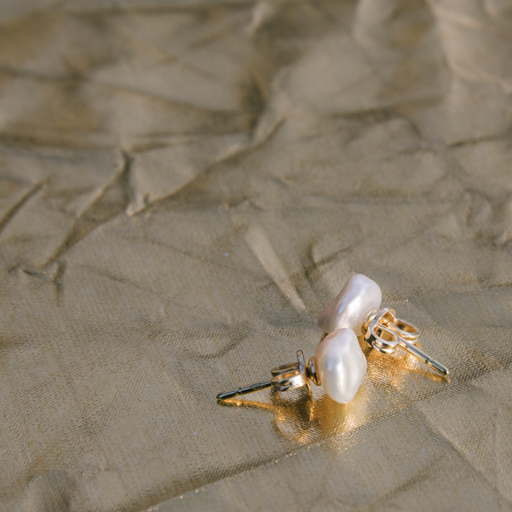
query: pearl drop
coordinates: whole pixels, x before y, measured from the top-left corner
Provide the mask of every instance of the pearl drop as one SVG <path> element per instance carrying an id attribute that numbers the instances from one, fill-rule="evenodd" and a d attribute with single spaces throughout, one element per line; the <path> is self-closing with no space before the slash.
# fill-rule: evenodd
<path id="1" fill-rule="evenodd" d="M 340 293 L 327 307 L 319 316 L 318 321 L 318 326 L 325 332 L 330 333 L 337 329 L 346 328 L 352 329 L 358 336 L 361 335 L 361 326 L 366 315 L 373 309 L 379 309 L 382 298 L 382 293 L 380 287 L 372 280 L 361 274 L 356 274 L 349 279 Z"/>
<path id="2" fill-rule="evenodd" d="M 354 397 L 367 370 L 367 361 L 361 349 L 356 334 L 350 329 L 339 329 L 328 335 L 317 347 L 315 354 L 315 366 L 323 387 L 328 396 L 337 402 L 343 404 L 350 402 Z"/>

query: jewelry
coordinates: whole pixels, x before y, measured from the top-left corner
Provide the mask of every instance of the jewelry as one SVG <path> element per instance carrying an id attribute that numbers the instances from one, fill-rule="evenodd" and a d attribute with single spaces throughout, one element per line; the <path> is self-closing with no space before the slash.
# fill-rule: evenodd
<path id="1" fill-rule="evenodd" d="M 275 390 L 284 391 L 305 386 L 311 393 L 310 380 L 318 386 L 322 385 L 328 396 L 340 404 L 348 403 L 355 395 L 366 372 L 367 364 L 366 359 L 361 349 L 356 334 L 350 329 L 339 329 L 329 335 L 318 345 L 314 357 L 310 358 L 307 366 L 302 350 L 297 351 L 297 362 L 283 365 L 271 370 L 272 377 L 270 380 L 246 386 L 218 394 L 217 400 L 226 400 L 271 387 Z"/>
<path id="2" fill-rule="evenodd" d="M 270 380 L 224 392 L 216 396 L 219 401 L 226 400 L 271 387 L 275 390 L 284 391 L 305 386 L 311 392 L 310 380 L 317 385 L 323 385 L 326 394 L 338 403 L 345 404 L 353 399 L 367 370 L 367 362 L 356 336 L 362 334 L 368 344 L 379 351 L 388 354 L 393 353 L 399 346 L 446 377 L 449 373 L 448 369 L 416 347 L 419 331 L 412 325 L 396 317 L 394 310 L 387 308 L 379 310 L 382 298 L 380 287 L 372 280 L 358 273 L 350 278 L 340 293 L 319 316 L 318 325 L 324 331 L 324 335 L 316 349 L 315 356 L 310 358 L 307 366 L 302 351 L 297 352 L 297 363 L 286 364 L 271 370 L 272 377 Z"/>
<path id="3" fill-rule="evenodd" d="M 397 318 L 393 309 L 386 308 L 379 310 L 382 297 L 382 293 L 379 286 L 372 280 L 361 274 L 357 274 L 350 278 L 340 293 L 326 308 L 319 316 L 318 325 L 325 332 L 330 333 L 341 328 L 349 328 L 355 331 L 358 335 L 362 334 L 369 345 L 383 353 L 392 354 L 399 346 L 444 376 L 450 375 L 448 369 L 415 346 L 419 336 L 419 330 L 409 323 Z"/>

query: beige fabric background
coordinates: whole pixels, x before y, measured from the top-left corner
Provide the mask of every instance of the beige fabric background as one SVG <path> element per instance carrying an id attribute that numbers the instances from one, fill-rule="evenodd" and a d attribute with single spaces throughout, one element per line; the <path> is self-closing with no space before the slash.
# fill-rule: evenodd
<path id="1" fill-rule="evenodd" d="M 372 511 L 512 511 L 512 100 L 512 2 L 505 0 L 320 0 L 302 1 L 258 0 L 0 0 L 0 511 L 7 511 Z M 218 406 L 217 392 L 267 378 L 271 367 L 294 360 L 297 348 L 311 356 L 320 337 L 315 318 L 353 272 L 362 272 L 381 284 L 385 302 L 423 330 L 422 347 L 453 371 L 449 384 L 407 357 L 388 357 L 368 351 L 369 371 L 353 403 L 339 407 L 316 387 L 312 398 L 298 391 L 276 396 L 261 391 L 240 408 Z"/>

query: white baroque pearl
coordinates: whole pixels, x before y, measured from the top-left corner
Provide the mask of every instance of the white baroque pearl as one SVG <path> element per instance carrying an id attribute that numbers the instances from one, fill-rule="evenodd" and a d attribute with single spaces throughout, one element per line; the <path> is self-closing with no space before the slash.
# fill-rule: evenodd
<path id="1" fill-rule="evenodd" d="M 351 329 L 344 328 L 335 331 L 328 335 L 317 347 L 315 354 L 315 367 L 324 389 L 328 396 L 337 402 L 343 404 L 350 402 L 354 397 L 367 370 L 367 361 L 361 349 L 356 335 Z"/>
<path id="2" fill-rule="evenodd" d="M 319 316 L 318 321 L 318 326 L 325 332 L 330 333 L 337 329 L 346 328 L 352 329 L 358 336 L 361 335 L 361 327 L 364 319 L 368 312 L 374 309 L 379 309 L 382 298 L 382 293 L 380 287 L 372 280 L 361 274 L 356 274 L 349 279 L 338 296 L 333 300 Z"/>

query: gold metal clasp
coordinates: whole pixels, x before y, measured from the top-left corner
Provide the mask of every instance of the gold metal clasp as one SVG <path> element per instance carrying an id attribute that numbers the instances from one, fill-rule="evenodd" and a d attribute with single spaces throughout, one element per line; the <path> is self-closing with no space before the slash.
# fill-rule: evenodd
<path id="1" fill-rule="evenodd" d="M 445 376 L 449 376 L 449 371 L 446 367 L 429 356 L 417 347 L 415 345 L 419 337 L 419 330 L 414 326 L 403 320 L 397 318 L 394 310 L 389 308 L 385 308 L 379 311 L 375 310 L 370 311 L 363 322 L 362 331 L 365 340 L 374 348 L 382 353 L 391 354 L 400 346 L 412 355 L 438 372 Z"/>

